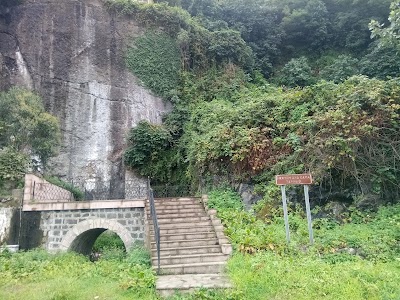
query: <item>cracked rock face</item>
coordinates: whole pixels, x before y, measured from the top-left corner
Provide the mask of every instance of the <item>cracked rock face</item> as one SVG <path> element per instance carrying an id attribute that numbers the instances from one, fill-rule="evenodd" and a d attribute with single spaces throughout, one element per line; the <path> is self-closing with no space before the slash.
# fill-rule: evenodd
<path id="1" fill-rule="evenodd" d="M 134 20 L 110 14 L 99 0 L 26 0 L 23 5 L 7 8 L 0 8 L 0 89 L 5 89 L 13 85 L 22 86 L 37 91 L 43 98 L 46 110 L 59 118 L 62 130 L 62 145 L 59 155 L 52 161 L 55 173 L 73 181 L 79 178 L 121 182 L 128 178 L 139 180 L 135 175 L 125 173 L 122 158 L 126 135 L 129 129 L 143 119 L 160 124 L 162 115 L 171 108 L 138 84 L 138 80 L 125 67 L 123 55 L 128 44 L 143 31 Z"/>

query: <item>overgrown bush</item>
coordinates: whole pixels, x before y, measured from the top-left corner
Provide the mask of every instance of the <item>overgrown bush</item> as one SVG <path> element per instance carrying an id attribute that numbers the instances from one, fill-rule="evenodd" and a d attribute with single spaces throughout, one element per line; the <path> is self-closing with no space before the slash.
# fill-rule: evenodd
<path id="1" fill-rule="evenodd" d="M 0 190 L 3 189 L 5 184 L 9 183 L 15 188 L 18 181 L 22 180 L 24 175 L 26 172 L 29 165 L 29 159 L 27 155 L 18 151 L 11 147 L 6 147 L 0 150 Z"/>
<path id="2" fill-rule="evenodd" d="M 26 172 L 30 169 L 44 169 L 47 165 L 48 159 L 56 153 L 60 140 L 60 130 L 58 120 L 53 116 L 45 112 L 41 98 L 30 91 L 16 88 L 12 88 L 8 91 L 0 91 L 0 189 L 11 189 L 17 187 Z"/>
<path id="3" fill-rule="evenodd" d="M 396 153 L 400 152 L 397 132 L 399 128 L 399 105 L 398 80 L 382 81 L 360 77 L 353 77 L 340 84 L 322 82 L 302 90 L 292 90 L 286 91 L 269 86 L 248 89 L 238 95 L 233 103 L 228 100 L 220 99 L 200 104 L 194 107 L 182 139 L 187 150 L 187 158 L 195 174 L 224 176 L 238 181 L 244 178 L 254 178 L 259 181 L 268 182 L 277 174 L 309 171 L 323 188 L 346 191 L 350 194 L 377 195 L 380 199 L 393 200 L 398 199 L 400 185 L 397 164 L 400 158 Z"/>
<path id="4" fill-rule="evenodd" d="M 218 210 L 220 211 L 224 210 L 229 209 L 239 210 L 243 208 L 243 204 L 239 195 L 235 192 L 229 189 L 221 189 L 219 190 L 212 190 L 209 194 L 209 200 L 207 204 L 209 208 L 213 208 Z"/>
<path id="5" fill-rule="evenodd" d="M 309 250 L 316 254 L 328 262 L 335 263 L 339 260 L 348 261 L 363 259 L 375 262 L 384 262 L 395 261 L 400 254 L 398 244 L 400 240 L 400 204 L 382 207 L 376 212 L 367 211 L 363 212 L 353 208 L 344 213 L 342 217 L 343 221 L 341 225 L 333 218 L 314 219 L 313 223 L 315 243 Z M 209 200 L 217 210 L 225 229 L 225 233 L 238 251 L 246 253 L 254 253 L 264 249 L 278 254 L 289 253 L 297 253 L 305 248 L 309 248 L 307 222 L 303 208 L 299 205 L 291 206 L 289 210 L 289 221 L 291 236 L 291 246 L 286 245 L 286 241 L 282 208 L 275 207 L 269 211 L 268 215 L 264 215 L 262 219 L 249 212 L 242 210 L 237 206 L 238 195 L 229 190 L 223 193 L 220 189 L 210 193 Z M 350 256 L 345 256 L 350 253 Z"/>
<path id="6" fill-rule="evenodd" d="M 347 55 L 340 55 L 329 65 L 323 68 L 319 73 L 320 77 L 326 80 L 331 81 L 338 83 L 342 82 L 350 77 L 354 75 L 358 75 L 360 73 L 359 68 L 359 63 L 358 59 L 352 57 Z"/>
<path id="7" fill-rule="evenodd" d="M 56 153 L 60 140 L 60 132 L 58 120 L 53 116 L 45 112 L 41 98 L 30 91 L 16 88 L 12 88 L 7 92 L 0 92 L 0 148 L 7 147 L 12 147 L 20 152 L 30 156 L 39 160 L 39 164 L 45 167 L 49 158 Z"/>
<path id="8" fill-rule="evenodd" d="M 316 81 L 313 77 L 312 70 L 306 57 L 301 57 L 292 59 L 287 63 L 285 65 L 280 72 L 280 74 L 278 77 L 278 84 L 284 85 L 290 87 L 302 87 L 310 85 Z"/>
<path id="9" fill-rule="evenodd" d="M 119 236 L 115 233 L 107 230 L 107 231 L 103 232 L 96 240 L 92 248 L 93 253 L 94 252 L 102 252 L 105 250 L 109 248 L 114 249 L 120 249 L 124 251 L 125 251 L 125 246 L 123 242 Z"/>
<path id="10" fill-rule="evenodd" d="M 146 176 L 150 176 L 155 183 L 163 182 L 176 183 L 185 183 L 185 178 L 184 170 L 181 169 L 182 162 L 177 152 L 177 149 L 172 147 L 174 141 L 170 132 L 162 125 L 151 124 L 146 121 L 141 121 L 135 128 L 131 129 L 128 139 L 128 147 L 124 155 L 124 160 L 126 165 L 136 169 L 140 175 Z"/>

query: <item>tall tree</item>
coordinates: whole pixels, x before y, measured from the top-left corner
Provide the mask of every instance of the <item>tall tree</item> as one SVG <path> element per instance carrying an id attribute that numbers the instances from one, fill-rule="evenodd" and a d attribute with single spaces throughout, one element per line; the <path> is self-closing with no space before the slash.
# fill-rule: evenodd
<path id="1" fill-rule="evenodd" d="M 370 25 L 370 29 L 372 33 L 372 38 L 378 38 L 381 44 L 384 45 L 395 46 L 400 48 L 400 2 L 396 1 L 391 3 L 390 7 L 391 11 L 388 19 L 390 24 L 385 27 L 385 24 L 381 24 L 376 20 L 371 21 Z"/>

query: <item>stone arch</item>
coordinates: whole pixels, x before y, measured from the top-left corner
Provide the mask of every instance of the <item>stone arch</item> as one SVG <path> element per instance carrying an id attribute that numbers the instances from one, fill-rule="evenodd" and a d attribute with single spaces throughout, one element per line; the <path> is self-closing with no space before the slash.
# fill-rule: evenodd
<path id="1" fill-rule="evenodd" d="M 107 230 L 113 231 L 120 237 L 124 244 L 127 251 L 132 247 L 134 241 L 129 232 L 126 228 L 115 220 L 101 219 L 88 219 L 77 224 L 68 231 L 61 241 L 60 250 L 65 251 L 71 250 L 85 255 L 89 255 L 94 243 L 100 234 Z"/>

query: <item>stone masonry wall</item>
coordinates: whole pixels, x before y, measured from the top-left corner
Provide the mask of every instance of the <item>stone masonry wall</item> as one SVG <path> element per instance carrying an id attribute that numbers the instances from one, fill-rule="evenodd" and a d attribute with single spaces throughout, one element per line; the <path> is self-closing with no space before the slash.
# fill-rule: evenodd
<path id="1" fill-rule="evenodd" d="M 61 242 L 67 233 L 75 226 L 81 222 L 93 219 L 100 219 L 116 221 L 128 230 L 133 240 L 143 242 L 144 240 L 144 208 L 107 208 L 109 209 L 87 210 L 76 210 L 54 211 L 45 211 L 41 212 L 41 224 L 40 226 L 43 231 L 43 247 L 50 251 L 56 251 L 60 249 Z M 110 230 L 115 231 L 111 228 L 105 228 Z M 88 228 L 89 231 L 92 228 Z"/>

